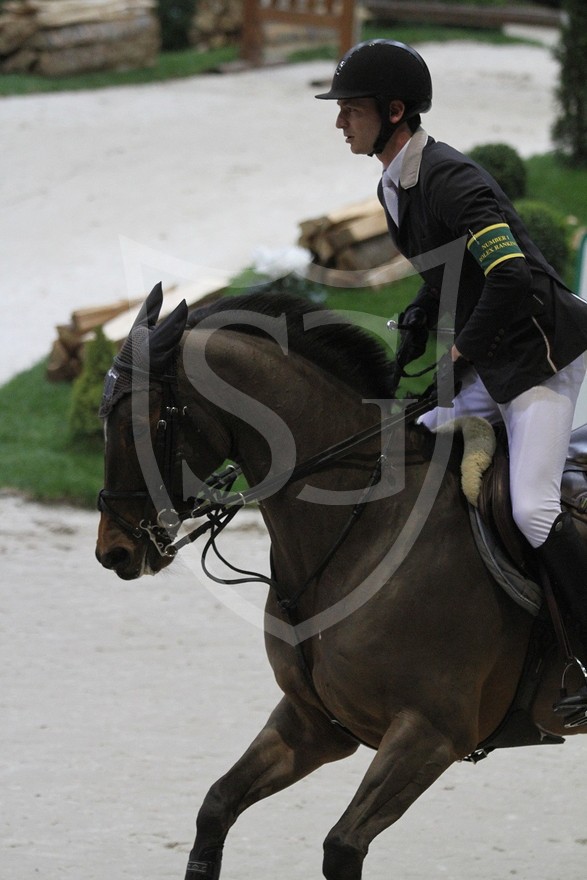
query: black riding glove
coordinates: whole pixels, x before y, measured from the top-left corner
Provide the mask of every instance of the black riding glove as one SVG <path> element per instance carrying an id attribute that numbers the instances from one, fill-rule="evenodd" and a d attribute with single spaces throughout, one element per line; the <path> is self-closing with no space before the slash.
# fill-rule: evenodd
<path id="1" fill-rule="evenodd" d="M 411 305 L 399 316 L 398 325 L 400 332 L 400 340 L 398 348 L 398 359 L 403 366 L 420 357 L 425 353 L 428 337 L 428 324 L 426 312 L 420 307 L 416 305 Z"/>

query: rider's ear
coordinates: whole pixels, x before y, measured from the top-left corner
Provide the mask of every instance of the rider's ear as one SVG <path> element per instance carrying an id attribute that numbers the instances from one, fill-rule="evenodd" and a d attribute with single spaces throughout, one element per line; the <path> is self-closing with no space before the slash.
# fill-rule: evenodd
<path id="1" fill-rule="evenodd" d="M 403 101 L 393 99 L 395 100 L 390 101 L 389 108 L 389 121 L 395 124 L 399 123 L 403 117 L 405 113 L 405 105 Z"/>

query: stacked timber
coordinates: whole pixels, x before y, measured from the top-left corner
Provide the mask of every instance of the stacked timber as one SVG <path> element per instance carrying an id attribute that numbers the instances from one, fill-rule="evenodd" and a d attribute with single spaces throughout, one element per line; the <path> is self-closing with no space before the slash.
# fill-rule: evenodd
<path id="1" fill-rule="evenodd" d="M 101 70 L 127 70 L 152 66 L 156 60 L 160 44 L 159 23 L 155 12 L 156 0 L 8 0 L 0 6 L 0 72 L 31 72 L 48 76 L 68 75 Z"/>
<path id="2" fill-rule="evenodd" d="M 92 308 L 77 309 L 72 313 L 70 323 L 56 326 L 57 337 L 53 344 L 46 370 L 47 378 L 53 381 L 69 381 L 73 379 L 79 374 L 83 361 L 83 350 L 86 342 L 97 328 L 102 326 L 130 308 L 134 304 L 125 299 L 118 302 Z"/>
<path id="3" fill-rule="evenodd" d="M 200 50 L 208 50 L 221 48 L 230 45 L 236 45 L 240 41 L 243 18 L 243 5 L 242 0 L 198 0 L 189 36 L 190 44 Z"/>
<path id="4" fill-rule="evenodd" d="M 84 361 L 84 352 L 87 342 L 94 338 L 96 329 L 101 327 L 106 337 L 119 347 L 128 335 L 143 303 L 144 297 L 132 300 L 125 299 L 94 307 L 77 309 L 71 313 L 70 323 L 56 326 L 57 336 L 52 346 L 46 370 L 46 376 L 51 381 L 71 381 L 79 375 Z M 220 297 L 224 292 L 229 282 L 229 276 L 218 274 L 213 277 L 205 277 L 189 284 L 178 286 L 165 293 L 160 318 L 166 317 L 184 298 L 189 307 L 202 304 Z"/>
<path id="5" fill-rule="evenodd" d="M 339 278 L 342 271 L 350 277 L 356 272 L 369 285 L 369 278 L 376 278 L 378 283 L 399 277 L 409 271 L 409 265 L 394 247 L 390 237 L 384 212 L 377 199 L 369 199 L 332 212 L 324 216 L 304 221 L 300 225 L 299 244 L 311 252 L 313 263 L 325 270 L 320 274 L 325 284 L 330 276 Z"/>

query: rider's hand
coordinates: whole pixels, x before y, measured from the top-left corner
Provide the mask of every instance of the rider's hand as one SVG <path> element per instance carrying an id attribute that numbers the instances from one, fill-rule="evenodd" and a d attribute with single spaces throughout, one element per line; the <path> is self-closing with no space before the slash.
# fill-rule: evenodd
<path id="1" fill-rule="evenodd" d="M 401 351 L 401 360 L 402 366 L 414 360 L 423 355 L 426 349 L 428 336 L 427 316 L 425 310 L 416 305 L 410 305 L 399 317 L 398 324 L 400 331 L 400 342 L 398 348 L 398 356 Z"/>

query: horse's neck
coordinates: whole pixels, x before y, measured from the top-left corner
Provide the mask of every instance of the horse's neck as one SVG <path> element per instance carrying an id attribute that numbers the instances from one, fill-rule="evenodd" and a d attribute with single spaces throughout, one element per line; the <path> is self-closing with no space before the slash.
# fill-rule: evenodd
<path id="1" fill-rule="evenodd" d="M 262 501 L 262 512 L 271 536 L 276 564 L 291 584 L 300 583 L 320 563 L 345 528 L 354 507 L 369 484 L 382 450 L 382 440 L 376 430 L 372 439 L 357 446 L 344 457 L 299 480 L 288 480 L 296 465 L 380 422 L 383 414 L 379 406 L 364 404 L 357 394 L 304 359 L 292 354 L 285 357 L 279 348 L 267 339 L 219 332 L 210 337 L 204 357 L 201 344 L 193 357 L 184 359 L 190 381 L 206 401 L 227 440 L 227 446 L 241 464 L 250 485 L 258 486 L 271 478 L 282 477 Z M 389 484 L 387 496 L 375 505 L 368 504 L 359 527 L 353 526 L 353 542 L 367 542 L 366 532 L 384 517 L 386 522 L 385 541 L 392 539 L 397 505 L 402 503 L 397 488 Z M 419 451 L 420 438 L 400 427 L 394 432 L 392 449 L 387 450 L 392 467 L 412 483 L 417 479 L 413 468 L 404 468 L 404 440 L 408 456 Z M 357 546 L 351 549 L 355 558 L 365 552 Z M 207 439 L 200 434 L 198 444 Z"/>
<path id="2" fill-rule="evenodd" d="M 188 379 L 204 399 L 215 408 L 217 421 L 231 438 L 231 448 L 241 464 L 250 483 L 256 483 L 268 476 L 288 472 L 300 461 L 305 460 L 334 444 L 377 422 L 380 412 L 376 406 L 363 405 L 356 393 L 303 358 L 294 354 L 285 355 L 275 343 L 264 338 L 218 331 L 210 336 L 204 349 L 202 340 L 188 341 L 184 361 Z"/>

